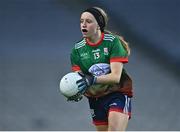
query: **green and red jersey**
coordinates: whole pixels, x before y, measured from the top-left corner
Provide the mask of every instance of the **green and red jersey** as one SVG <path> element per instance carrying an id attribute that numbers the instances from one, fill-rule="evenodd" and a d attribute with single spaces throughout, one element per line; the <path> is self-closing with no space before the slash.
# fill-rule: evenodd
<path id="1" fill-rule="evenodd" d="M 72 49 L 71 56 L 71 61 L 72 69 L 73 71 L 77 71 L 81 70 L 82 72 L 87 74 L 90 73 L 96 75 L 94 76 L 99 76 L 104 74 L 108 74 L 110 71 L 110 63 L 113 62 L 118 62 L 127 63 L 128 61 L 128 54 L 121 42 L 118 36 L 112 34 L 102 33 L 101 38 L 96 44 L 93 44 L 86 39 L 84 37 L 82 40 L 75 44 L 74 48 Z M 126 92 L 123 94 L 127 94 L 130 96 L 132 96 L 132 89 L 128 90 L 126 88 Z M 115 86 L 110 86 L 107 84 L 105 88 L 103 84 L 104 90 L 108 88 L 111 89 L 107 91 L 112 91 L 112 89 L 108 87 L 113 87 Z M 125 70 L 123 69 L 121 77 L 122 79 L 125 74 L 125 76 L 127 75 Z M 122 88 L 118 88 L 118 92 L 120 90 L 121 93 Z M 103 88 L 98 88 L 101 89 Z M 100 94 L 102 93 L 97 93 Z"/>

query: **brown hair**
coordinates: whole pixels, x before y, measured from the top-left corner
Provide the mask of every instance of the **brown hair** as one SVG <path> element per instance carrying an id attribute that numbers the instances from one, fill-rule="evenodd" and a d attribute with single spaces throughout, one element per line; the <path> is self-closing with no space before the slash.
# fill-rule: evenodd
<path id="1" fill-rule="evenodd" d="M 129 43 L 128 42 L 124 40 L 123 36 L 121 36 L 116 33 L 112 33 L 111 31 L 107 30 L 103 31 L 106 33 L 113 34 L 118 36 L 120 41 L 127 52 L 128 56 L 130 55 L 130 50 Z M 106 12 L 102 9 L 98 7 L 92 7 L 98 10 L 100 13 L 101 11 L 101 13 L 104 18 L 105 24 L 105 28 L 107 26 L 108 20 L 108 16 Z"/>
<path id="2" fill-rule="evenodd" d="M 127 52 L 128 56 L 129 56 L 131 51 L 129 45 L 130 44 L 126 41 L 125 41 L 123 37 L 118 35 L 121 42 L 123 46 Z"/>

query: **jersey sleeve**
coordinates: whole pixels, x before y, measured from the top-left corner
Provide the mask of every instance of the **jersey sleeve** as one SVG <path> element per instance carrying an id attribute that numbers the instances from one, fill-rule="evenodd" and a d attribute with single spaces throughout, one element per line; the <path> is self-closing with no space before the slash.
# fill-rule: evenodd
<path id="1" fill-rule="evenodd" d="M 80 69 L 78 58 L 79 58 L 78 55 L 77 50 L 76 52 L 75 48 L 73 48 L 70 56 L 71 62 L 71 67 L 72 71 L 79 71 Z"/>
<path id="2" fill-rule="evenodd" d="M 110 58 L 110 62 L 118 62 L 127 63 L 128 61 L 128 56 L 127 52 L 120 41 L 118 37 L 115 37 L 115 40 L 114 38 L 111 50 Z"/>

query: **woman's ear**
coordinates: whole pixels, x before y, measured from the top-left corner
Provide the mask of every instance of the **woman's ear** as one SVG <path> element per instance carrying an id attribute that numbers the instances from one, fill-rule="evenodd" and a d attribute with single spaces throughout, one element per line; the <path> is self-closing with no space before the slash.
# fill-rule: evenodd
<path id="1" fill-rule="evenodd" d="M 97 26 L 97 30 L 100 30 L 100 26 Z"/>

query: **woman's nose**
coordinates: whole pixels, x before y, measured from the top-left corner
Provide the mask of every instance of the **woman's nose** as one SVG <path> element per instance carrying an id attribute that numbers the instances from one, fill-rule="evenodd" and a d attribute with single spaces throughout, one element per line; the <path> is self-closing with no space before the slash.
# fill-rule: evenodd
<path id="1" fill-rule="evenodd" d="M 84 23 L 83 21 L 82 26 L 82 27 L 86 27 L 87 26 L 85 21 Z"/>

